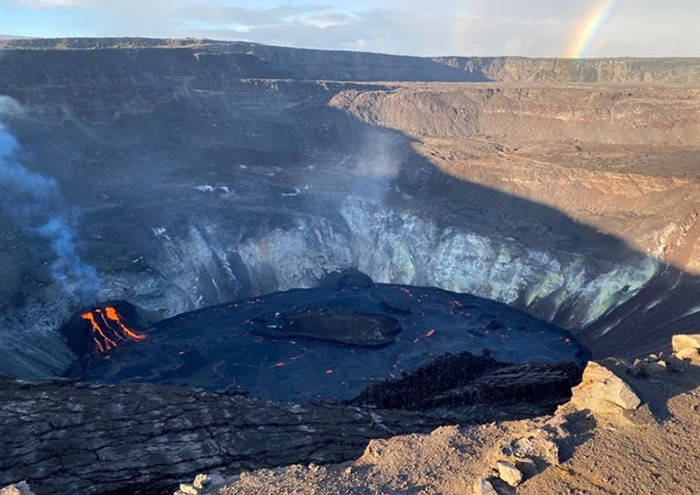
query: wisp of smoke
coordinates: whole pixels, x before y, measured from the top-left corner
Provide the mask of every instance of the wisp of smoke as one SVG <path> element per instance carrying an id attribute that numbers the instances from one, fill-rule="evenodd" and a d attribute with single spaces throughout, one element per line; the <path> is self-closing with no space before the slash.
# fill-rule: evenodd
<path id="1" fill-rule="evenodd" d="M 99 290 L 99 278 L 94 267 L 83 262 L 77 252 L 71 228 L 65 215 L 58 186 L 55 180 L 30 171 L 23 167 L 17 159 L 19 144 L 12 134 L 0 122 L 0 205 L 6 213 L 15 223 L 28 232 L 47 240 L 56 256 L 51 266 L 51 273 L 54 280 L 62 285 L 70 296 L 86 302 L 96 297 Z M 0 103 L 11 101 L 4 97 Z M 5 110 L 12 107 L 4 106 Z"/>
<path id="2" fill-rule="evenodd" d="M 353 170 L 355 181 L 353 185 L 353 193 L 378 201 L 383 200 L 387 193 L 388 189 L 399 174 L 402 157 L 395 137 L 387 133 L 375 132 L 366 136 L 360 147 Z"/>

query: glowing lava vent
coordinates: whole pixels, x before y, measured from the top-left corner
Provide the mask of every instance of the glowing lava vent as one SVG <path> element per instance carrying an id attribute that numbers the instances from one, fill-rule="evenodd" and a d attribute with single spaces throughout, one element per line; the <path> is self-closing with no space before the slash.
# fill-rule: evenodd
<path id="1" fill-rule="evenodd" d="M 93 333 L 92 337 L 97 351 L 101 353 L 105 352 L 119 345 L 119 343 L 130 340 L 136 341 L 140 341 L 146 338 L 145 335 L 136 333 L 123 323 L 121 318 L 115 307 L 111 306 L 107 306 L 104 308 L 98 308 L 81 314 L 81 319 L 90 322 L 91 328 Z"/>
<path id="2" fill-rule="evenodd" d="M 137 325 L 142 328 L 138 323 L 142 323 L 135 308 L 127 303 L 118 302 L 103 305 L 79 313 L 62 328 L 67 343 L 76 354 L 81 355 L 90 353 L 105 354 L 122 344 L 129 342 L 141 342 L 148 336 L 136 330 Z"/>

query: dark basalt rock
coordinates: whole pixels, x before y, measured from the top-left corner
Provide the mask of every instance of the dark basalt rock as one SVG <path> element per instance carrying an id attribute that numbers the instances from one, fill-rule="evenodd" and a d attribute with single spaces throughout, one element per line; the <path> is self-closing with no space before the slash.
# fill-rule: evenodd
<path id="1" fill-rule="evenodd" d="M 299 403 L 266 401 L 238 394 L 220 394 L 198 389 L 149 384 L 108 385 L 84 383 L 71 380 L 23 381 L 0 377 L 0 394 L 4 401 L 0 413 L 0 486 L 26 479 L 38 495 L 117 493 L 134 495 L 172 493 L 178 483 L 190 481 L 197 473 L 218 470 L 231 475 L 240 471 L 302 463 L 342 462 L 360 456 L 369 439 L 429 431 L 440 425 L 480 423 L 549 414 L 571 395 L 568 387 L 580 378 L 581 369 L 571 364 L 514 365 L 463 353 L 438 357 L 433 363 L 405 377 L 373 386 L 351 403 Z"/>
<path id="2" fill-rule="evenodd" d="M 381 347 L 394 342 L 394 337 L 400 333 L 401 329 L 398 321 L 390 316 L 355 312 L 340 312 L 330 311 L 322 307 L 312 307 L 296 313 L 286 315 L 278 312 L 273 318 L 255 320 L 259 325 L 251 330 L 253 334 L 275 339 L 288 339 L 299 338 L 364 347 Z"/>
<path id="3" fill-rule="evenodd" d="M 196 473 L 220 468 L 230 475 L 245 470 L 310 462 L 321 463 L 346 461 L 361 454 L 369 439 L 430 430 L 439 425 L 515 419 L 550 413 L 570 396 L 570 388 L 578 382 L 587 351 L 578 346 L 569 333 L 502 304 L 477 297 L 430 288 L 375 284 L 368 288 L 339 286 L 292 290 L 190 312 L 140 328 L 137 309 L 126 306 L 103 305 L 87 310 L 106 327 L 95 329 L 82 312 L 64 327 L 65 336 L 87 336 L 90 343 L 67 375 L 119 385 L 61 381 L 30 382 L 0 379 L 0 394 L 5 398 L 0 413 L 0 485 L 27 479 L 38 494 L 97 493 L 172 493 L 177 483 L 191 480 Z M 119 343 L 108 346 L 101 333 Z M 190 385 L 179 389 L 165 384 Z"/>
<path id="4" fill-rule="evenodd" d="M 428 288 L 378 284 L 371 287 L 296 289 L 203 309 L 158 322 L 149 328 L 133 328 L 143 339 L 124 339 L 105 351 L 85 354 L 65 373 L 69 376 L 109 382 L 149 382 L 196 386 L 213 390 L 244 391 L 262 399 L 305 401 L 319 400 L 342 401 L 357 398 L 371 385 L 395 381 L 404 374 L 417 373 L 447 353 L 461 355 L 480 355 L 485 348 L 493 360 L 505 363 L 526 364 L 567 362 L 579 367 L 586 353 L 567 332 L 503 304 L 469 295 Z M 465 356 L 460 365 L 481 372 L 482 362 Z M 433 372 L 437 380 L 449 383 L 449 378 Z"/>
<path id="5" fill-rule="evenodd" d="M 571 388 L 579 382 L 582 372 L 579 366 L 569 362 L 550 364 L 526 364 L 516 365 L 498 362 L 485 353 L 481 356 L 475 356 L 467 352 L 456 355 L 442 355 L 428 365 L 399 379 L 372 385 L 349 403 L 386 409 L 427 410 L 444 407 L 455 408 L 486 403 L 495 404 L 503 402 L 529 402 L 546 401 L 570 396 Z"/>
<path id="6" fill-rule="evenodd" d="M 334 288 L 338 290 L 350 288 L 367 288 L 371 287 L 375 284 L 370 277 L 364 273 L 354 268 L 348 268 L 344 270 L 327 273 L 319 282 L 319 287 Z"/>

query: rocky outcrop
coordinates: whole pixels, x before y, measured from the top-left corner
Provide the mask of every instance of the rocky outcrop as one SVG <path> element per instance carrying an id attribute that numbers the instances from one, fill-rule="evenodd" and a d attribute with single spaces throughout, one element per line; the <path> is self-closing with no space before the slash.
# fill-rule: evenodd
<path id="1" fill-rule="evenodd" d="M 418 394 L 452 394 L 449 401 L 439 400 L 439 408 L 422 407 L 422 411 L 389 410 L 348 404 L 269 402 L 242 395 L 219 394 L 196 389 L 141 384 L 105 385 L 62 380 L 30 381 L 0 378 L 0 485 L 27 479 L 37 494 L 100 493 L 115 491 L 152 494 L 164 490 L 172 492 L 178 484 L 192 479 L 197 473 L 220 469 L 229 474 L 260 468 L 312 462 L 320 463 L 341 462 L 358 456 L 370 439 L 429 430 L 443 424 L 482 422 L 508 418 L 521 418 L 550 412 L 568 397 L 565 390 L 578 378 L 578 372 L 568 374 L 555 365 L 527 369 L 491 363 L 490 381 L 476 376 L 473 387 L 464 379 L 453 384 L 454 390 L 401 389 L 410 403 L 419 403 Z M 522 374 L 525 387 L 517 379 Z"/>
<path id="2" fill-rule="evenodd" d="M 580 409 L 588 409 L 594 413 L 600 413 L 604 414 L 635 410 L 641 403 L 640 399 L 630 386 L 608 368 L 591 360 L 585 368 L 581 383 L 572 389 L 571 403 Z"/>
<path id="3" fill-rule="evenodd" d="M 700 79 L 700 60 L 692 58 L 661 59 L 647 58 L 582 59 L 507 57 L 440 57 L 433 59 L 451 67 L 458 68 L 472 74 L 481 76 L 490 81 L 515 82 L 531 81 L 544 82 L 580 82 L 617 83 L 622 82 L 659 83 L 671 83 L 688 84 L 696 82 Z"/>
<path id="4" fill-rule="evenodd" d="M 485 399 L 493 403 L 506 403 L 511 400 L 538 401 L 567 395 L 565 389 L 578 381 L 578 368 L 570 363 L 544 364 L 529 364 L 504 366 L 490 358 L 474 356 L 468 353 L 440 356 L 427 366 L 394 380 L 371 385 L 355 399 L 351 403 L 391 409 L 427 410 L 445 407 L 454 408 L 480 403 Z"/>
<path id="5" fill-rule="evenodd" d="M 331 105 L 344 110 L 369 123 L 401 130 L 419 138 L 445 138 L 481 136 L 507 136 L 507 140 L 526 143 L 531 145 L 539 141 L 562 141 L 571 140 L 619 145 L 696 146 L 700 145 L 700 90 L 695 87 L 650 88 L 618 87 L 612 86 L 599 88 L 593 93 L 589 87 L 568 86 L 550 87 L 459 85 L 426 85 L 406 86 L 402 85 L 391 88 L 377 88 L 373 91 L 349 89 L 336 95 L 331 101 Z"/>
<path id="6" fill-rule="evenodd" d="M 0 484 L 11 483 L 27 478 L 38 494 L 101 493 L 119 490 L 135 493 L 154 493 L 171 488 L 204 470 L 223 467 L 230 471 L 311 461 L 322 462 L 340 461 L 361 453 L 368 439 L 415 431 L 422 431 L 439 423 L 440 419 L 399 412 L 370 411 L 353 407 L 265 402 L 241 396 L 224 396 L 195 390 L 144 385 L 107 386 L 60 381 L 35 382 L 0 379 L 3 406 L 0 412 Z"/>

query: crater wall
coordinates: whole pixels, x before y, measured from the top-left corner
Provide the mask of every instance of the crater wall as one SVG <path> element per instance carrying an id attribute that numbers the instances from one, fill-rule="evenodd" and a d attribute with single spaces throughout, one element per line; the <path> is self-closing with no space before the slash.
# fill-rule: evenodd
<path id="1" fill-rule="evenodd" d="M 0 63 L 0 93 L 21 102 L 26 112 L 4 119 L 21 144 L 21 161 L 30 169 L 56 179 L 69 206 L 81 256 L 97 268 L 103 285 L 95 300 L 123 299 L 163 316 L 274 290 L 314 286 L 326 272 L 353 266 L 380 282 L 425 285 L 467 292 L 505 302 L 572 330 L 598 353 L 632 354 L 665 345 L 670 331 L 692 330 L 698 321 L 697 232 L 698 89 L 584 86 L 374 84 L 292 80 L 285 64 L 253 54 L 220 55 L 223 48 L 201 47 L 58 50 L 67 63 L 47 63 L 48 52 L 29 49 L 4 51 Z M 0 267 L 3 283 L 0 287 L 0 373 L 37 375 L 58 373 L 73 358 L 54 330 L 77 309 L 49 277 L 50 249 L 0 214 Z M 617 193 L 615 208 L 604 198 Z M 612 178 L 620 185 L 606 192 Z"/>

